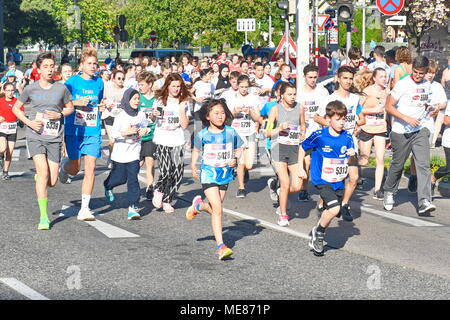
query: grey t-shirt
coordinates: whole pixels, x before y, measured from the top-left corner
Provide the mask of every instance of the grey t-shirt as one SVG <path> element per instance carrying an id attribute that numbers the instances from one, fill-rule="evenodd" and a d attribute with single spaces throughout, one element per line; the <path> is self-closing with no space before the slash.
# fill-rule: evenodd
<path id="1" fill-rule="evenodd" d="M 45 110 L 49 111 L 62 112 L 65 104 L 69 103 L 72 97 L 70 92 L 64 84 L 58 83 L 54 83 L 50 89 L 43 89 L 40 85 L 39 81 L 37 81 L 26 87 L 19 98 L 20 101 L 25 104 L 30 104 L 31 110 L 28 116 L 30 120 L 38 119 L 43 121 L 43 127 L 39 133 L 28 127 L 26 133 L 27 138 L 43 141 L 55 142 L 62 141 L 64 129 L 64 123 L 63 118 L 53 121 L 46 119 Z"/>

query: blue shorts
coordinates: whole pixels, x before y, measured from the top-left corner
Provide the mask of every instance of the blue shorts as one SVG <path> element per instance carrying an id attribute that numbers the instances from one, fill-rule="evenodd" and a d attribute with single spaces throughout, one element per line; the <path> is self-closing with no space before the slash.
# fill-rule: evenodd
<path id="1" fill-rule="evenodd" d="M 65 135 L 65 141 L 67 153 L 70 160 L 77 160 L 86 155 L 92 156 L 96 158 L 101 158 L 102 144 L 102 139 L 100 135 L 96 136 L 83 136 Z"/>

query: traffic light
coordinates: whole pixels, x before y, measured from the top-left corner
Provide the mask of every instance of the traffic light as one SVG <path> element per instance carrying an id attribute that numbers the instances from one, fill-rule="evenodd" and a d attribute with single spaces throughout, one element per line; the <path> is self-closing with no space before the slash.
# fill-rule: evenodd
<path id="1" fill-rule="evenodd" d="M 279 16 L 284 20 L 288 20 L 289 16 L 289 1 L 278 1 L 277 3 L 277 7 L 282 10 L 284 10 L 284 13 Z"/>
<path id="2" fill-rule="evenodd" d="M 351 22 L 353 19 L 353 14 L 354 8 L 352 3 L 351 0 L 339 0 L 336 5 L 337 16 L 339 22 Z"/>

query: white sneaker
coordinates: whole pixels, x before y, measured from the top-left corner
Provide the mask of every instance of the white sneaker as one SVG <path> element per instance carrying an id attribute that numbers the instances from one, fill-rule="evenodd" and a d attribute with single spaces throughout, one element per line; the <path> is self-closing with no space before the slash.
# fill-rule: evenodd
<path id="1" fill-rule="evenodd" d="M 81 208 L 79 212 L 78 213 L 77 220 L 84 221 L 94 221 L 96 220 L 95 216 L 94 216 L 92 211 L 88 208 Z"/>

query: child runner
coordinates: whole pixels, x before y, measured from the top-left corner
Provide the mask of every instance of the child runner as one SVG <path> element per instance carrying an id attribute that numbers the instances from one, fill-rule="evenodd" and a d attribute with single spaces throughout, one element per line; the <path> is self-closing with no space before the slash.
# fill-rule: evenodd
<path id="1" fill-rule="evenodd" d="M 137 208 L 140 196 L 140 190 L 138 178 L 140 167 L 141 137 L 145 136 L 148 132 L 147 125 L 148 121 L 144 112 L 138 110 L 140 102 L 140 96 L 138 91 L 131 88 L 126 90 L 122 99 L 121 103 L 123 111 L 119 113 L 111 131 L 111 135 L 115 140 L 115 145 L 111 156 L 112 164 L 112 169 L 108 177 L 104 182 L 105 194 L 106 198 L 110 202 L 114 201 L 113 188 L 127 183 L 128 211 L 128 220 L 135 220 L 140 218 Z"/>
<path id="2" fill-rule="evenodd" d="M 435 189 L 437 181 L 446 175 L 450 174 L 450 101 L 448 101 L 445 113 L 444 123 L 445 127 L 442 137 L 442 145 L 445 153 L 446 163 L 445 167 L 441 167 L 436 171 L 434 173 L 431 178 L 432 183 L 431 188 L 432 196 L 434 196 Z"/>
<path id="3" fill-rule="evenodd" d="M 309 137 L 316 130 L 320 129 L 320 125 L 314 121 L 314 117 L 318 110 L 322 100 L 327 98 L 329 94 L 327 90 L 321 85 L 317 86 L 318 74 L 318 67 L 314 65 L 306 65 L 303 70 L 305 82 L 297 96 L 297 100 L 301 105 L 301 109 L 302 115 L 301 119 L 305 121 L 306 130 L 305 137 Z M 303 181 L 301 189 L 298 195 L 298 200 L 304 202 L 310 199 L 308 191 L 308 179 Z M 304 166 L 309 178 L 309 171 L 311 160 L 311 151 L 305 154 L 305 161 Z"/>
<path id="4" fill-rule="evenodd" d="M 355 154 L 353 139 L 352 135 L 344 129 L 347 112 L 347 108 L 341 101 L 332 101 L 326 105 L 326 118 L 329 122 L 329 126 L 314 132 L 305 140 L 300 145 L 298 163 L 300 164 L 299 177 L 306 180 L 307 176 L 303 163 L 305 154 L 308 150 L 312 150 L 311 171 L 311 180 L 318 191 L 323 204 L 324 209 L 320 217 L 318 224 L 311 231 L 312 236 L 309 245 L 315 256 L 322 256 L 324 253 L 323 243 L 325 233 L 333 218 L 339 214 L 344 190 L 344 181 L 348 173 L 348 157 Z"/>
<path id="5" fill-rule="evenodd" d="M 155 208 L 162 208 L 167 213 L 173 213 L 174 209 L 171 205 L 174 195 L 178 190 L 183 176 L 184 168 L 183 160 L 185 140 L 184 130 L 189 126 L 189 120 L 186 114 L 190 93 L 180 75 L 176 74 L 169 74 L 162 89 L 158 91 L 155 103 L 156 110 L 155 115 L 159 116 L 155 130 L 153 141 L 157 145 L 156 156 L 159 162 L 160 171 L 160 175 L 154 187 L 154 194 L 152 202 Z"/>
<path id="6" fill-rule="evenodd" d="M 48 198 L 48 187 L 53 187 L 57 182 L 63 135 L 63 118 L 69 116 L 73 111 L 73 106 L 69 90 L 62 84 L 53 82 L 52 77 L 55 71 L 55 56 L 51 53 L 41 53 L 36 60 L 38 70 L 40 75 L 40 79 L 32 84 L 26 87 L 24 91 L 13 107 L 13 112 L 17 117 L 21 121 L 28 127 L 26 132 L 28 156 L 33 159 L 36 170 L 36 191 L 40 214 L 40 222 L 38 226 L 38 230 L 50 230 L 50 223 L 47 212 Z M 31 110 L 28 118 L 24 115 L 23 104 L 30 104 Z"/>
<path id="7" fill-rule="evenodd" d="M 148 134 L 142 137 L 140 160 L 145 162 L 147 183 L 145 194 L 147 200 L 151 201 L 153 198 L 154 166 L 156 145 L 153 141 L 154 132 L 156 123 L 155 122 L 156 119 L 153 115 L 153 106 L 155 99 L 152 88 L 156 78 L 152 73 L 147 71 L 140 74 L 137 79 L 138 81 L 138 86 L 140 94 L 140 101 L 139 110 L 144 112 L 148 121 Z"/>
<path id="8" fill-rule="evenodd" d="M 0 166 L 3 171 L 2 176 L 2 180 L 10 180 L 8 173 L 12 158 L 12 154 L 14 149 L 17 138 L 17 118 L 13 112 L 12 109 L 17 100 L 14 96 L 14 84 L 6 82 L 3 86 L 3 91 L 5 96 L 0 98 Z"/>
<path id="9" fill-rule="evenodd" d="M 217 244 L 217 253 L 220 260 L 227 258 L 234 252 L 223 243 L 222 232 L 222 205 L 229 183 L 234 180 L 234 172 L 243 142 L 235 130 L 228 125 L 231 123 L 232 115 L 224 100 L 207 99 L 200 110 L 200 116 L 204 124 L 205 128 L 196 135 L 192 154 L 191 165 L 193 177 L 201 182 L 203 190 L 208 202 L 204 202 L 201 196 L 194 197 L 191 208 L 190 206 L 186 213 L 186 218 L 190 220 L 194 219 L 201 211 L 205 211 L 211 215 L 213 233 Z M 196 164 L 200 154 L 202 159 L 200 174 L 197 170 Z"/>
<path id="10" fill-rule="evenodd" d="M 251 170 L 253 166 L 256 150 L 256 124 L 259 120 L 260 116 L 259 113 L 258 100 L 254 95 L 249 93 L 250 82 L 249 77 L 245 75 L 240 75 L 237 81 L 238 87 L 238 91 L 230 106 L 230 110 L 235 117 L 232 123 L 232 127 L 236 130 L 244 142 L 244 149 L 239 160 L 237 174 L 239 186 L 236 197 L 241 198 L 246 198 L 245 185 L 244 185 L 249 179 L 248 170 Z"/>
<path id="11" fill-rule="evenodd" d="M 104 87 L 103 80 L 95 75 L 98 63 L 97 56 L 97 51 L 93 48 L 85 48 L 82 53 L 80 65 L 82 72 L 68 79 L 65 85 L 72 94 L 73 102 L 75 109 L 75 113 L 65 119 L 65 141 L 68 157 L 62 160 L 59 178 L 62 183 L 66 183 L 70 175 L 74 176 L 81 170 L 81 159 L 84 158 L 84 175 L 81 193 L 81 207 L 78 213 L 77 220 L 91 221 L 96 220 L 89 207 L 92 192 L 94 188 L 96 160 L 101 157 L 101 148 L 102 144 L 101 133 L 100 112 L 104 112 L 105 107 L 102 103 Z"/>
<path id="12" fill-rule="evenodd" d="M 280 88 L 281 102 L 271 109 L 268 120 L 268 127 L 266 131 L 266 135 L 271 138 L 271 157 L 275 167 L 280 186 L 278 191 L 279 201 L 279 206 L 277 210 L 278 217 L 277 222 L 280 226 L 289 226 L 289 218 L 287 214 L 288 195 L 299 191 L 301 186 L 301 181 L 298 176 L 298 146 L 305 131 L 305 127 L 301 128 L 301 113 L 296 101 L 296 89 L 294 85 L 290 83 L 283 83 Z"/>

